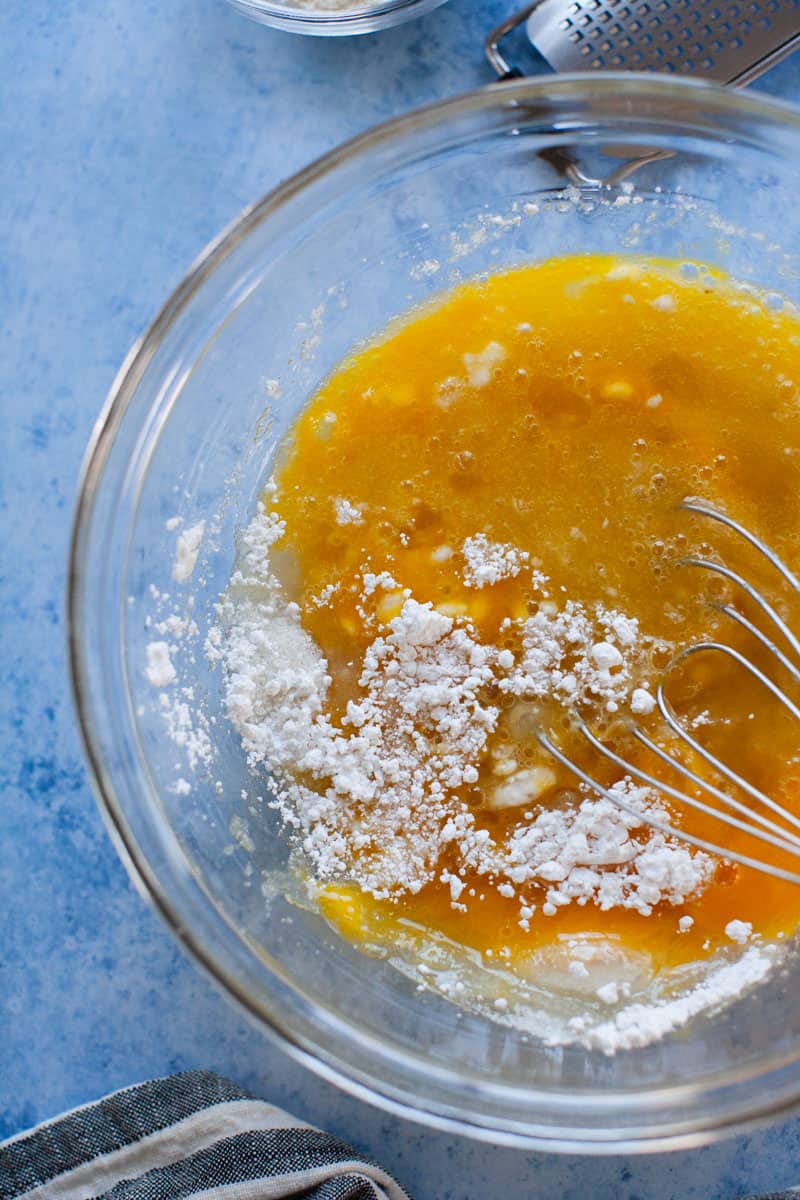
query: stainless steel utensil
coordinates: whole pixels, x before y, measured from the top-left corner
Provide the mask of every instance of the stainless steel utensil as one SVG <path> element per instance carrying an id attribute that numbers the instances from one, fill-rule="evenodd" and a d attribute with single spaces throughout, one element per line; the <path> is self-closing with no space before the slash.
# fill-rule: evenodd
<path id="1" fill-rule="evenodd" d="M 592 70 L 649 71 L 694 75 L 703 79 L 740 86 L 748 83 L 800 46 L 800 0 L 534 0 L 491 31 L 484 43 L 487 57 L 501 79 L 519 76 L 523 72 L 509 63 L 499 46 L 504 37 L 525 22 L 530 43 L 556 72 L 568 72 Z"/>
<path id="2" fill-rule="evenodd" d="M 574 728 L 603 759 L 685 808 L 692 809 L 800 859 L 800 818 L 760 790 L 704 747 L 676 715 L 666 693 L 666 684 L 676 667 L 696 654 L 725 655 L 759 682 L 764 689 L 800 723 L 800 708 L 769 676 L 735 648 L 719 641 L 702 641 L 684 648 L 673 658 L 657 688 L 657 703 L 662 719 L 675 739 L 710 768 L 709 777 L 688 766 L 678 754 L 667 751 L 631 721 L 627 732 L 658 761 L 687 781 L 692 791 L 677 787 L 623 757 L 601 741 L 578 713 L 574 718 Z M 714 559 L 693 557 L 683 560 L 683 565 L 714 573 L 749 597 L 765 627 L 750 620 L 733 603 L 720 604 L 718 609 L 745 630 L 800 687 L 800 640 L 770 601 L 741 574 Z M 800 885 L 800 873 L 689 834 L 679 827 L 632 810 L 615 790 L 605 787 L 560 749 L 551 732 L 540 730 L 537 739 L 552 756 L 596 792 L 658 830 L 698 848 Z M 800 597 L 800 580 L 764 542 L 731 517 L 698 500 L 686 500 L 681 507 L 689 512 L 719 523 L 750 545 L 773 569 L 792 592 Z"/>

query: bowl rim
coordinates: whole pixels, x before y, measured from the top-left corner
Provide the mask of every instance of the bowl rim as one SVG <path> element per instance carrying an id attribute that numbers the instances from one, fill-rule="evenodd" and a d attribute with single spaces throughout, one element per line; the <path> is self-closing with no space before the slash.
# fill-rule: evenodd
<path id="1" fill-rule="evenodd" d="M 514 107 L 526 100 L 546 103 L 578 93 L 584 102 L 594 94 L 624 99 L 648 96 L 665 101 L 693 96 L 705 111 L 756 117 L 796 134 L 800 145 L 800 107 L 753 93 L 745 94 L 701 80 L 637 73 L 604 72 L 527 78 L 496 83 L 408 111 L 370 128 L 325 153 L 244 209 L 203 249 L 143 334 L 132 344 L 115 377 L 91 433 L 80 472 L 68 553 L 65 624 L 69 675 L 77 722 L 94 794 L 114 846 L 141 894 L 159 911 L 172 935 L 216 983 L 258 1022 L 259 1028 L 308 1068 L 353 1096 L 417 1123 L 425 1121 L 430 1127 L 503 1145 L 570 1153 L 605 1154 L 662 1151 L 703 1145 L 776 1120 L 800 1108 L 800 1069 L 794 1074 L 789 1091 L 780 1087 L 756 1108 L 727 1115 L 711 1127 L 698 1118 L 675 1132 L 652 1127 L 642 1136 L 620 1136 L 612 1130 L 580 1130 L 580 1136 L 547 1127 L 528 1132 L 477 1121 L 474 1113 L 453 1115 L 446 1105 L 410 1100 L 406 1092 L 347 1068 L 338 1056 L 309 1041 L 244 990 L 207 944 L 186 928 L 133 833 L 118 798 L 93 727 L 82 653 L 81 616 L 86 578 L 83 568 L 96 492 L 111 447 L 140 380 L 169 331 L 206 281 L 256 227 L 316 182 L 408 132 L 429 131 L 453 116 L 474 114 L 501 104 Z M 775 1055 L 755 1068 L 731 1068 L 713 1076 L 713 1090 L 724 1091 L 746 1080 L 784 1073 L 789 1066 L 800 1068 L 800 1046 L 795 1059 Z M 675 1084 L 652 1089 L 650 1097 L 679 1096 L 683 1089 Z"/>
<path id="2" fill-rule="evenodd" d="M 357 8 L 345 9 L 328 8 L 324 9 L 303 8 L 289 3 L 276 3 L 271 0 L 228 0 L 229 4 L 241 14 L 256 22 L 289 32 L 314 36 L 351 36 L 381 31 L 422 16 L 444 4 L 447 0 L 376 0 L 372 3 L 362 3 Z"/>

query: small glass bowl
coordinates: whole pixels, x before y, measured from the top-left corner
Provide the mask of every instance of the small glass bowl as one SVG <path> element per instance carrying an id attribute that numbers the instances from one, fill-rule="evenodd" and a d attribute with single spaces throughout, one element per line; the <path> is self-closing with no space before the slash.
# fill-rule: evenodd
<path id="1" fill-rule="evenodd" d="M 254 782 L 225 714 L 219 679 L 203 654 L 203 638 L 234 561 L 236 530 L 250 518 L 279 440 L 318 383 L 354 344 L 382 329 L 392 317 L 461 279 L 570 251 L 635 253 L 707 261 L 740 279 L 800 301 L 800 114 L 751 94 L 666 78 L 597 75 L 519 81 L 479 91 L 396 119 L 337 149 L 271 193 L 244 214 L 205 251 L 121 368 L 88 449 L 75 519 L 69 576 L 69 652 L 78 717 L 102 809 L 128 869 L 175 934 L 215 979 L 307 1064 L 350 1090 L 418 1120 L 498 1142 L 598 1153 L 691 1146 L 788 1112 L 800 1099 L 800 957 L 794 944 L 769 979 L 717 1012 L 702 1014 L 658 1041 L 609 1056 L 574 1045 L 553 1045 L 422 990 L 388 958 L 370 957 L 340 938 L 318 915 L 287 900 L 287 842 L 269 814 L 250 812 Z M 197 625 L 197 637 L 174 647 L 175 683 L 156 688 L 146 675 L 147 643 Z M 193 573 L 175 563 L 176 539 L 189 528 L 203 535 Z M 179 623 L 158 629 L 167 612 Z"/>
<path id="2" fill-rule="evenodd" d="M 274 3 L 269 0 L 227 0 L 242 14 L 260 23 L 293 33 L 326 37 L 366 34 L 389 28 L 421 16 L 444 3 L 446 0 L 385 0 L 381 3 L 364 4 L 351 8 L 317 10 L 296 5 Z"/>

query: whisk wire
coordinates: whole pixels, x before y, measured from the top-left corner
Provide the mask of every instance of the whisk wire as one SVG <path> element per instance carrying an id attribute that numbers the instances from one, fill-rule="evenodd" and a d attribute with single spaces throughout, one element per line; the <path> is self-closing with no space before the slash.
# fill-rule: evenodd
<path id="1" fill-rule="evenodd" d="M 767 817 L 752 810 L 746 805 L 710 782 L 705 780 L 675 757 L 671 755 L 636 727 L 632 727 L 631 732 L 635 739 L 667 765 L 692 783 L 742 815 L 751 818 L 786 841 L 786 849 L 790 848 L 788 843 L 792 843 L 795 849 L 800 850 L 800 838 Z M 790 818 L 790 823 L 800 829 L 800 823 L 789 814 L 785 814 L 781 808 L 723 764 L 719 763 L 717 769 L 722 769 L 727 777 L 737 784 L 742 786 L 758 800 L 773 809 L 778 808 L 776 815 Z M 711 815 L 720 815 L 717 810 L 710 808 L 706 811 Z M 708 754 L 708 760 L 714 765 L 718 763 L 712 756 Z M 683 797 L 688 803 L 692 802 L 692 797 Z M 658 784 L 661 791 L 664 785 Z M 739 828 L 750 828 L 743 825 Z"/>
<path id="2" fill-rule="evenodd" d="M 660 717 L 676 738 L 695 753 L 724 784 L 703 778 L 698 772 L 658 744 L 631 721 L 627 732 L 644 748 L 700 792 L 694 796 L 627 760 L 598 738 L 578 714 L 573 714 L 575 729 L 594 750 L 625 773 L 625 777 L 636 779 L 660 794 L 792 856 L 800 857 L 800 819 L 716 756 L 694 737 L 673 710 L 665 691 L 665 682 L 680 664 L 700 653 L 722 653 L 744 670 L 800 723 L 800 707 L 760 668 L 736 648 L 725 643 L 707 640 L 685 647 L 673 657 L 657 686 L 656 697 Z M 619 792 L 600 783 L 562 751 L 551 735 L 541 729 L 536 735 L 543 748 L 587 786 L 642 823 L 705 852 L 795 884 L 800 884 L 800 873 L 702 838 L 629 804 Z M 725 564 L 702 557 L 687 557 L 680 562 L 721 576 L 743 592 L 787 645 L 789 652 L 800 661 L 800 640 L 775 608 L 753 584 Z M 747 528 L 699 499 L 686 499 L 680 508 L 723 524 L 755 550 L 799 596 L 800 581 L 775 552 Z M 730 603 L 718 603 L 713 606 L 737 623 L 787 672 L 791 680 L 800 686 L 800 668 L 772 637 Z M 703 796 L 716 800 L 722 807 L 707 803 Z M 730 794 L 725 785 L 730 785 L 740 796 Z"/>
<path id="3" fill-rule="evenodd" d="M 792 702 L 781 688 L 747 658 L 733 647 L 721 642 L 706 641 L 696 643 L 680 651 L 672 660 L 667 669 L 669 672 L 682 661 L 696 654 L 711 651 L 721 653 L 731 658 L 769 691 L 790 714 L 800 721 L 800 708 Z M 683 732 L 683 727 L 678 724 L 675 718 L 671 720 L 662 712 L 675 732 Z M 657 690 L 663 694 L 663 681 Z M 687 738 L 691 735 L 683 733 Z"/>
<path id="4" fill-rule="evenodd" d="M 800 657 L 800 640 L 795 636 L 772 606 L 756 590 L 753 586 L 734 571 L 722 564 L 707 559 L 690 557 L 681 560 L 681 565 L 699 567 L 726 578 L 742 589 L 753 601 L 776 627 L 785 638 L 795 653 Z"/>
<path id="5" fill-rule="evenodd" d="M 684 830 L 641 811 L 628 804 L 617 795 L 594 779 L 564 754 L 544 732 L 540 731 L 537 735 L 540 744 L 558 761 L 598 794 L 609 800 L 623 811 L 666 836 L 679 840 L 704 852 L 769 874 L 784 881 L 800 885 L 800 875 L 728 849 L 707 840 L 688 833 Z"/>
<path id="6" fill-rule="evenodd" d="M 718 809 L 662 780 L 657 779 L 650 773 L 619 755 L 598 739 L 584 722 L 578 721 L 577 729 L 594 749 L 624 771 L 682 804 L 772 845 L 781 850 L 791 853 L 800 853 L 800 840 L 765 817 L 761 823 L 767 825 L 775 832 L 767 832 Z M 687 768 L 681 772 L 703 790 L 711 792 L 713 788 Z M 749 817 L 754 816 L 751 812 L 732 798 L 726 798 L 726 802 Z M 678 766 L 678 762 L 662 751 L 658 755 L 671 766 Z"/>
<path id="7" fill-rule="evenodd" d="M 800 686 L 800 668 L 793 664 L 774 642 L 769 639 L 754 623 L 750 621 L 732 605 L 716 605 L 719 611 L 736 622 L 758 641 L 769 653 L 773 655 L 780 664 L 791 676 L 796 683 Z"/>
<path id="8" fill-rule="evenodd" d="M 725 513 L 710 506 L 699 500 L 686 498 L 679 506 L 683 510 L 705 516 L 721 524 L 734 531 L 746 541 L 779 572 L 796 593 L 800 594 L 800 581 L 777 554 L 760 539 L 744 526 Z"/>

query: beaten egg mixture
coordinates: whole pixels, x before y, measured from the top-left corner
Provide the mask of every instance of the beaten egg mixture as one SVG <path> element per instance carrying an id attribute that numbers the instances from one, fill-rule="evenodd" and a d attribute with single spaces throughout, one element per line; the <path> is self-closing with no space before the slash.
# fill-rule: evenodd
<path id="1" fill-rule="evenodd" d="M 710 769 L 669 733 L 655 704 L 656 686 L 677 650 L 701 639 L 720 639 L 765 663 L 749 636 L 713 605 L 731 600 L 750 613 L 737 589 L 682 559 L 698 555 L 727 563 L 764 588 L 791 620 L 791 601 L 752 550 L 714 523 L 679 508 L 685 497 L 701 497 L 761 535 L 791 566 L 800 560 L 800 326 L 795 313 L 697 264 L 584 255 L 551 261 L 468 283 L 402 319 L 335 369 L 302 411 L 280 451 L 262 506 L 267 535 L 259 545 L 294 623 L 319 664 L 286 708 L 239 715 L 246 747 L 259 759 L 257 729 L 272 721 L 293 749 L 277 782 L 278 806 L 297 833 L 320 912 L 351 941 L 390 946 L 403 928 L 429 932 L 524 974 L 537 950 L 563 942 L 613 944 L 646 957 L 654 971 L 708 958 L 723 948 L 793 933 L 800 913 L 800 889 L 652 831 L 646 813 L 728 847 L 791 866 L 779 853 L 643 787 L 589 748 L 574 727 L 576 713 L 616 752 L 679 787 L 692 788 L 632 740 L 630 722 L 710 780 Z M 693 735 L 746 777 L 796 811 L 800 775 L 797 727 L 734 662 L 698 655 L 667 681 L 670 702 Z M 547 732 L 565 754 L 644 815 L 624 818 L 541 747 L 539 730 Z M 297 733 L 299 704 L 308 728 Z"/>

